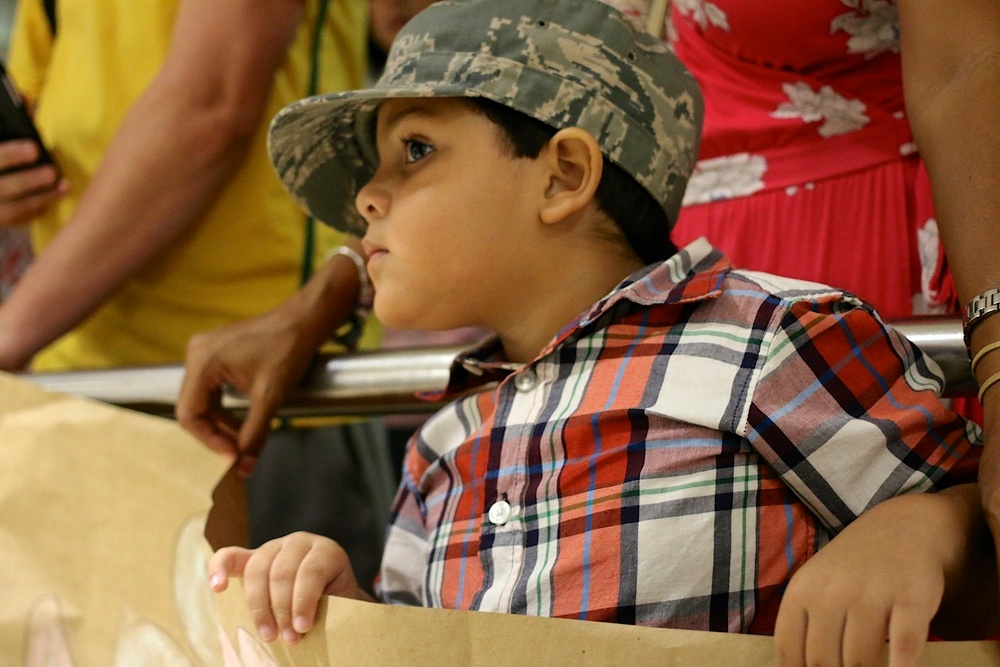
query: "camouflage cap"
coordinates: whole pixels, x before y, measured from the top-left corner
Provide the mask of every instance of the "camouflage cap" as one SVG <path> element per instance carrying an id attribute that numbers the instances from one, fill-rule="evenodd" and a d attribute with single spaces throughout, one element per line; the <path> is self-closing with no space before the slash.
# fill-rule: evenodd
<path id="1" fill-rule="evenodd" d="M 671 225 L 676 219 L 686 184 L 696 159 L 703 108 L 701 95 L 693 78 L 662 41 L 634 29 L 618 11 L 596 0 L 462 0 L 434 4 L 413 18 L 396 36 L 382 78 L 370 89 L 311 97 L 289 105 L 276 116 L 270 128 L 269 148 L 274 166 L 291 195 L 314 217 L 344 231 L 363 236 L 366 225 L 354 205 L 357 190 L 373 177 L 378 162 L 374 133 L 376 109 L 388 98 L 481 97 L 506 105 L 559 129 L 576 126 L 593 134 L 605 156 L 623 168 L 663 206 Z"/>

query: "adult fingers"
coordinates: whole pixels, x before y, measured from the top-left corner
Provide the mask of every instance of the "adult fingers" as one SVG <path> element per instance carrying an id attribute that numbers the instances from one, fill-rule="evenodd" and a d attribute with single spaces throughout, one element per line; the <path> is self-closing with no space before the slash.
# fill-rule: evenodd
<path id="1" fill-rule="evenodd" d="M 239 430 L 238 437 L 238 447 L 242 461 L 241 472 L 248 474 L 266 443 L 266 439 L 271 429 L 271 422 L 277 411 L 283 397 L 280 392 L 275 389 L 275 382 L 270 378 L 261 378 L 255 385 L 249 396 L 249 404 L 247 414 Z"/>
<path id="2" fill-rule="evenodd" d="M 221 389 L 210 390 L 202 385 L 188 386 L 189 373 L 186 375 L 175 409 L 175 415 L 179 424 L 212 450 L 225 455 L 234 456 L 238 455 L 238 431 L 240 427 L 239 419 L 220 406 Z"/>
<path id="3" fill-rule="evenodd" d="M 43 189 L 30 192 L 19 191 L 8 195 L 0 194 L 0 226 L 9 226 L 26 223 L 46 210 L 66 194 L 69 188 L 67 182 L 60 180 L 57 186 L 46 185 Z M 0 184 L 13 177 L 13 175 L 0 175 Z"/>
<path id="4" fill-rule="evenodd" d="M 185 370 L 175 409 L 175 415 L 180 425 L 213 450 L 231 456 L 238 455 L 238 432 L 241 422 L 221 406 L 222 387 L 225 380 L 221 366 L 215 359 L 209 339 L 204 334 L 192 337 L 189 342 L 186 357 Z"/>
<path id="5" fill-rule="evenodd" d="M 33 140 L 25 139 L 19 139 L 0 142 L 0 171 L 21 167 L 32 164 L 39 158 L 39 148 Z"/>

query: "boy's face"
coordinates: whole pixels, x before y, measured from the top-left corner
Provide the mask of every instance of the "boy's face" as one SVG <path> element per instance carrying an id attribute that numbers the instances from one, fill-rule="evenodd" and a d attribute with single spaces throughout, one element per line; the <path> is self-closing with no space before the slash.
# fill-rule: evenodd
<path id="1" fill-rule="evenodd" d="M 381 163 L 372 180 L 360 190 L 355 203 L 369 225 L 363 244 L 369 257 L 368 269 L 376 289 L 375 312 L 383 323 L 401 328 L 446 329 L 464 326 L 484 326 L 500 331 L 518 316 L 517 306 L 531 288 L 531 271 L 522 269 L 540 227 L 537 207 L 546 189 L 544 161 L 510 157 L 502 148 L 497 128 L 467 100 L 445 99 L 389 100 L 379 107 L 376 142 Z"/>

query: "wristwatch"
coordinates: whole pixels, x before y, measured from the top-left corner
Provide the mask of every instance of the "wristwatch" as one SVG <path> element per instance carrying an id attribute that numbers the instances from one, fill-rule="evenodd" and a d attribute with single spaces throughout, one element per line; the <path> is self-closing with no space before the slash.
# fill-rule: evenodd
<path id="1" fill-rule="evenodd" d="M 967 348 L 970 348 L 971 334 L 974 327 L 987 317 L 993 314 L 1000 312 L 1000 289 L 992 289 L 984 292 L 970 300 L 966 308 L 964 327 L 964 337 Z"/>

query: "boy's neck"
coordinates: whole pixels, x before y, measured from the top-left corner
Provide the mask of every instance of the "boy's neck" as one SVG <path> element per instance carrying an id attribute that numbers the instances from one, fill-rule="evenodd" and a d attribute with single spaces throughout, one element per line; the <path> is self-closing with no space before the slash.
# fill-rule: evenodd
<path id="1" fill-rule="evenodd" d="M 607 294 L 626 277 L 643 267 L 644 263 L 631 252 L 601 244 L 573 249 L 557 257 L 547 256 L 539 265 L 531 293 L 514 295 L 516 302 L 503 309 L 505 321 L 495 328 L 503 344 L 507 360 L 518 363 L 527 363 L 535 359 L 556 334 Z"/>

